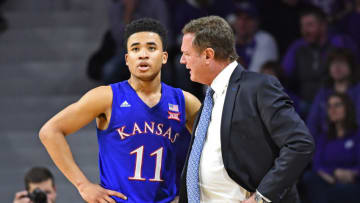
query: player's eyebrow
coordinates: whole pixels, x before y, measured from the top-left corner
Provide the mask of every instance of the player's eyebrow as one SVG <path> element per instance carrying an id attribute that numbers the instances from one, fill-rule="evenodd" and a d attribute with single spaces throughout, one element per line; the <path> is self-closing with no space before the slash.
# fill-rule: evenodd
<path id="1" fill-rule="evenodd" d="M 133 43 L 129 46 L 131 47 L 136 46 L 140 44 L 139 42 L 134 42 L 136 43 Z"/>
<path id="2" fill-rule="evenodd" d="M 147 45 L 152 45 L 156 46 L 157 44 L 154 42 L 147 42 Z"/>
<path id="3" fill-rule="evenodd" d="M 141 44 L 139 42 L 135 42 L 131 44 L 130 47 L 137 46 Z M 158 45 L 154 42 L 148 42 L 145 44 L 150 45 L 156 46 Z"/>

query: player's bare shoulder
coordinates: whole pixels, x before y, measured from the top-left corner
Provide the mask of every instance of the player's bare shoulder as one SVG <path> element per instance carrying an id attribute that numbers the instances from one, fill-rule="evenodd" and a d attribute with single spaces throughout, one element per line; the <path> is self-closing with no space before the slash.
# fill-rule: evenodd
<path id="1" fill-rule="evenodd" d="M 93 107 L 95 108 L 100 107 L 98 108 L 104 109 L 111 108 L 113 96 L 112 89 L 110 86 L 99 86 L 87 92 L 78 102 L 83 102 L 88 104 L 89 105 L 94 105 Z"/>
<path id="2" fill-rule="evenodd" d="M 201 104 L 197 97 L 196 97 L 192 94 L 183 90 L 182 89 L 184 96 L 185 101 L 186 119 L 186 126 L 189 131 L 192 132 L 192 129 L 193 123 L 198 112 L 200 108 Z"/>
<path id="3" fill-rule="evenodd" d="M 184 95 L 185 100 L 186 110 L 188 113 L 196 113 L 199 109 L 201 105 L 201 103 L 197 97 L 190 93 L 186 91 L 182 90 L 182 91 Z"/>
<path id="4" fill-rule="evenodd" d="M 111 99 L 112 101 L 112 90 L 111 86 L 101 86 L 97 87 L 93 89 L 92 89 L 85 94 L 85 95 L 88 94 L 92 96 L 93 96 L 105 99 Z"/>
<path id="5" fill-rule="evenodd" d="M 86 104 L 87 108 L 91 108 L 87 111 L 91 112 L 96 119 L 97 125 L 99 129 L 106 129 L 109 123 L 111 115 L 112 110 L 112 106 L 113 94 L 111 86 L 100 86 L 91 90 L 84 95 L 82 99 L 79 100 L 80 103 L 83 100 Z"/>

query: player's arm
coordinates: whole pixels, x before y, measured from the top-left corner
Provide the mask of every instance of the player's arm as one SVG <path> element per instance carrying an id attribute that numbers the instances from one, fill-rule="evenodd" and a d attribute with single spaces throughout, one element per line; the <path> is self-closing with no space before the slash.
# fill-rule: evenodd
<path id="1" fill-rule="evenodd" d="M 201 104 L 201 102 L 195 96 L 188 92 L 184 91 L 183 92 L 185 100 L 186 119 L 186 126 L 188 130 L 192 133 L 192 129 L 194 122 L 196 116 L 200 108 Z"/>
<path id="2" fill-rule="evenodd" d="M 39 136 L 50 156 L 57 166 L 72 184 L 76 187 L 83 198 L 88 202 L 93 202 L 98 201 L 98 199 L 106 200 L 110 202 L 115 202 L 108 195 L 116 195 L 123 199 L 123 195 L 117 192 L 106 190 L 97 185 L 92 183 L 88 180 L 75 162 L 69 146 L 65 138 L 65 136 L 75 132 L 89 123 L 94 119 L 111 111 L 112 99 L 112 91 L 110 86 L 102 86 L 89 91 L 81 99 L 67 107 L 57 114 L 44 124 L 40 131 Z"/>

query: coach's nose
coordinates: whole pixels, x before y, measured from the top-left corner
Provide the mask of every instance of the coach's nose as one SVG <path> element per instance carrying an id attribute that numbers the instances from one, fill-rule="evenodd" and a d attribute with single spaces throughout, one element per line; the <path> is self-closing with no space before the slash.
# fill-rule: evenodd
<path id="1" fill-rule="evenodd" d="M 186 63 L 185 59 L 184 54 L 182 54 L 180 60 L 181 65 L 182 64 L 186 64 Z"/>

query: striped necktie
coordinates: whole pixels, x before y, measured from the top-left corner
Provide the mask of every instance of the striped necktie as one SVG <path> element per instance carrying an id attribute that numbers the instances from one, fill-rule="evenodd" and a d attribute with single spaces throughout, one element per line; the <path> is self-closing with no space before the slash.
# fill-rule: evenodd
<path id="1" fill-rule="evenodd" d="M 203 107 L 198 125 L 195 132 L 195 136 L 190 155 L 188 162 L 186 181 L 188 200 L 189 203 L 200 203 L 199 175 L 199 167 L 200 159 L 205 140 L 210 120 L 213 106 L 213 101 L 212 97 L 215 92 L 209 87 L 208 87 L 205 98 Z"/>

